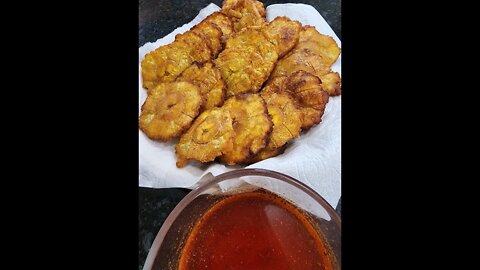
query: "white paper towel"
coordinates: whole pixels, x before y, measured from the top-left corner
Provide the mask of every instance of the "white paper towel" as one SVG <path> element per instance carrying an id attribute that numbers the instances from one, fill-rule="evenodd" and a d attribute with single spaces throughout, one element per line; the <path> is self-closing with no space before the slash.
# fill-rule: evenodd
<path id="1" fill-rule="evenodd" d="M 245 168 L 261 168 L 273 170 L 286 174 L 301 181 L 315 190 L 335 208 L 341 195 L 341 96 L 330 98 L 320 124 L 314 127 L 293 141 L 284 154 L 250 165 Z M 144 133 L 139 130 L 139 186 L 146 187 L 162 188 L 169 187 L 191 187 L 204 175 L 210 172 L 214 175 L 244 167 L 229 167 L 216 163 L 210 165 L 190 164 L 181 169 L 176 168 L 175 142 L 164 143 L 150 140 Z M 303 24 L 315 26 L 319 32 L 333 37 L 341 48 L 341 42 L 325 20 L 316 9 L 309 5 L 301 4 L 277 4 L 266 7 L 268 22 L 279 16 L 286 16 Z M 142 87 L 141 70 L 140 64 L 146 54 L 160 46 L 173 42 L 176 34 L 183 33 L 201 21 L 210 14 L 221 9 L 212 3 L 198 13 L 191 22 L 176 29 L 171 33 L 153 43 L 147 43 L 139 48 L 139 111 L 147 96 L 146 90 Z M 331 68 L 341 74 L 341 56 Z"/>

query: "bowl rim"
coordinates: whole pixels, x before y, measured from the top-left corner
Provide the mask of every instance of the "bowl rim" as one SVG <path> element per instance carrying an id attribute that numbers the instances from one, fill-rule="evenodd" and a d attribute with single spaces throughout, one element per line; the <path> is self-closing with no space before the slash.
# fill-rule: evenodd
<path id="1" fill-rule="evenodd" d="M 263 176 L 272 178 L 283 181 L 292 185 L 304 192 L 320 204 L 327 212 L 335 223 L 341 228 L 341 218 L 335 210 L 324 198 L 311 188 L 305 184 L 294 178 L 282 173 L 266 169 L 250 168 L 248 169 L 238 169 L 220 174 L 212 178 L 201 184 L 186 195 L 174 208 L 162 225 L 153 242 L 149 251 L 142 270 L 151 270 L 155 259 L 161 244 L 171 226 L 178 216 L 191 201 L 213 184 L 232 178 L 246 176 Z"/>

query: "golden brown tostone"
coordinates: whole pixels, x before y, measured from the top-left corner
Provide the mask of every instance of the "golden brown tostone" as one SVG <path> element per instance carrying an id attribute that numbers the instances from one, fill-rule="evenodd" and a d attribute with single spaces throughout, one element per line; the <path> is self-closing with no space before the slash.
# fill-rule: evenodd
<path id="1" fill-rule="evenodd" d="M 197 86 L 187 82 L 173 82 L 169 83 L 161 83 L 156 87 L 150 90 L 149 94 L 145 102 L 142 106 L 139 122 L 140 129 L 150 138 L 156 140 L 168 141 L 181 135 L 185 130 L 189 128 L 193 120 L 198 115 L 200 107 L 203 102 L 200 91 Z"/>
<path id="2" fill-rule="evenodd" d="M 268 144 L 269 135 L 271 134 L 273 124 L 268 114 L 264 100 L 257 94 L 245 94 L 232 97 L 226 101 L 222 108 L 223 110 L 228 111 L 232 118 L 233 122 L 234 135 L 233 140 L 233 148 L 229 151 L 225 152 L 219 159 L 229 165 L 240 164 L 246 162 L 252 156 L 256 154 Z"/>

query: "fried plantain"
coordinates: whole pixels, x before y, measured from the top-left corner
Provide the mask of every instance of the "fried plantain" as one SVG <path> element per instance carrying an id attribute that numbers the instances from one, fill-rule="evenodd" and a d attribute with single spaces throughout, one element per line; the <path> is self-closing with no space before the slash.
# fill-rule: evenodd
<path id="1" fill-rule="evenodd" d="M 205 30 L 206 26 L 202 25 L 203 28 L 190 30 L 182 34 L 177 34 L 175 37 L 175 43 L 183 42 L 189 45 L 191 49 L 190 54 L 193 60 L 193 61 L 202 62 L 212 59 L 214 53 L 209 46 L 209 42 L 205 35 L 200 34 Z M 221 31 L 217 29 L 219 32 Z"/>
<path id="2" fill-rule="evenodd" d="M 217 26 L 222 32 L 222 42 L 226 41 L 228 38 L 233 32 L 233 25 L 230 18 L 224 14 L 220 12 L 214 12 L 206 18 L 204 20 Z"/>
<path id="3" fill-rule="evenodd" d="M 276 47 L 279 58 L 283 57 L 286 54 L 293 48 L 296 46 L 299 40 L 300 32 L 303 26 L 297 21 L 293 21 L 286 17 L 277 17 L 272 21 L 268 24 L 264 32 L 267 36 L 269 41 L 273 43 Z"/>
<path id="4" fill-rule="evenodd" d="M 231 115 L 233 122 L 233 127 L 235 135 L 233 139 L 233 147 L 230 151 L 226 151 L 219 159 L 229 165 L 241 164 L 247 161 L 251 157 L 256 154 L 265 147 L 268 143 L 269 136 L 272 130 L 273 124 L 268 114 L 264 100 L 257 94 L 243 94 L 232 97 L 226 101 L 222 108 Z"/>
<path id="5" fill-rule="evenodd" d="M 302 113 L 297 107 L 297 101 L 291 94 L 283 89 L 284 84 L 287 78 L 286 76 L 276 78 L 272 81 L 261 91 L 261 95 L 267 106 L 268 111 L 273 123 L 273 128 L 268 145 L 248 161 L 251 162 L 255 162 L 278 155 L 284 151 L 284 147 L 288 141 L 299 136 L 301 131 L 302 119 Z"/>
<path id="6" fill-rule="evenodd" d="M 330 96 L 336 96 L 341 94 L 341 79 L 339 73 L 335 72 L 329 72 L 329 73 L 322 75 L 319 76 L 322 82 L 322 88 L 329 93 Z"/>
<path id="7" fill-rule="evenodd" d="M 287 144 L 285 144 L 285 145 L 279 148 L 276 148 L 272 149 L 267 147 L 263 149 L 258 153 L 256 155 L 249 159 L 247 163 L 253 163 L 257 162 L 273 157 L 283 154 L 287 146 Z"/>
<path id="8" fill-rule="evenodd" d="M 266 23 L 266 12 L 263 3 L 255 0 L 224 0 L 222 4 L 222 8 L 221 12 L 230 17 L 232 21 L 234 31 L 238 32 L 247 27 L 260 26 Z"/>
<path id="9" fill-rule="evenodd" d="M 273 122 L 273 128 L 267 148 L 273 149 L 281 147 L 290 140 L 299 136 L 301 131 L 302 119 L 301 111 L 297 107 L 296 101 L 292 94 L 286 91 L 270 90 L 268 85 L 261 93 L 261 95 L 267 106 L 268 112 Z M 277 78 L 283 80 L 286 78 Z"/>
<path id="10" fill-rule="evenodd" d="M 180 140 L 176 147 L 177 167 L 184 167 L 190 159 L 207 163 L 217 158 L 229 165 L 244 164 L 263 160 L 283 153 L 289 141 L 299 136 L 302 129 L 307 130 L 320 122 L 330 95 L 339 95 L 341 91 L 341 80 L 339 74 L 331 70 L 331 66 L 339 58 L 340 50 L 333 38 L 321 34 L 312 26 L 302 27 L 300 23 L 280 16 L 267 24 L 265 9 L 261 2 L 254 0 L 224 0 L 222 10 L 212 14 L 190 30 L 176 36 L 174 42 L 150 52 L 141 63 L 143 84 L 149 91 L 139 119 L 139 128 L 151 139 L 166 141 L 181 136 Z M 268 78 L 266 85 L 260 93 L 256 94 Z"/>
<path id="11" fill-rule="evenodd" d="M 225 49 L 239 49 L 249 47 L 253 47 L 266 50 L 261 52 L 269 52 L 267 51 L 274 47 L 267 44 L 267 47 L 264 46 L 264 43 L 269 43 L 268 39 L 266 35 L 264 35 L 264 27 L 257 27 L 253 28 L 248 28 L 243 30 L 236 33 L 229 39 L 226 42 Z"/>
<path id="12" fill-rule="evenodd" d="M 340 54 L 340 49 L 335 41 L 332 37 L 322 34 L 317 31 L 315 27 L 311 26 L 304 26 L 302 31 L 300 33 L 299 42 L 295 49 L 299 50 L 306 49 L 322 57 L 322 61 L 329 67 L 337 60 Z"/>
<path id="13" fill-rule="evenodd" d="M 261 28 L 257 29 L 249 28 L 241 31 L 232 36 L 227 42 L 225 48 L 214 61 L 217 66 L 220 70 L 222 76 L 227 86 L 227 97 L 243 93 L 254 93 L 258 91 L 273 69 L 274 65 L 278 58 L 274 45 L 267 40 Z"/>
<path id="14" fill-rule="evenodd" d="M 219 52 L 223 49 L 222 38 L 223 34 L 221 29 L 217 26 L 215 24 L 211 23 L 205 19 L 201 22 L 192 28 L 190 31 L 195 33 L 202 37 L 205 41 L 207 45 L 211 52 L 211 59 L 216 58 Z"/>
<path id="15" fill-rule="evenodd" d="M 185 69 L 190 66 L 193 60 L 190 54 L 191 49 L 189 45 L 182 42 L 177 43 L 175 42 L 168 45 L 160 47 L 146 55 L 141 64 L 142 68 L 142 72 L 143 86 L 148 89 L 152 89 L 161 82 L 171 82 Z"/>
<path id="16" fill-rule="evenodd" d="M 209 60 L 212 54 L 210 49 L 206 44 L 204 38 L 190 31 L 176 37 L 176 41 L 168 45 L 162 46 L 147 54 L 141 63 L 142 71 L 143 86 L 148 89 L 152 89 L 161 82 L 172 82 L 187 68 L 195 61 L 202 62 Z"/>
<path id="17" fill-rule="evenodd" d="M 288 77 L 285 82 L 285 90 L 289 92 L 294 96 L 295 96 L 302 114 L 302 129 L 306 130 L 310 128 L 314 125 L 320 123 L 322 117 L 330 95 L 322 88 L 321 80 L 316 76 L 301 70 L 296 72 L 295 72 Z"/>
<path id="18" fill-rule="evenodd" d="M 203 101 L 199 88 L 191 83 L 185 82 L 172 82 L 168 83 L 161 83 L 156 87 L 150 90 L 147 98 L 142 106 L 139 122 L 140 129 L 151 139 L 166 141 L 180 136 L 185 130 L 189 128 L 193 120 L 198 115 L 200 107 Z"/>
<path id="19" fill-rule="evenodd" d="M 295 49 L 288 54 L 283 58 L 278 61 L 270 77 L 272 78 L 280 76 L 287 76 L 297 71 L 302 70 L 306 71 L 310 73 L 318 76 L 326 74 L 330 71 L 330 67 L 325 64 L 322 59 L 319 55 L 314 53 L 307 49 L 303 49 L 299 50 Z"/>
<path id="20" fill-rule="evenodd" d="M 271 49 L 270 46 L 266 47 L 261 45 L 269 41 L 274 45 L 278 55 L 282 56 L 289 52 L 298 42 L 300 30 L 301 30 L 301 24 L 296 21 L 292 21 L 286 17 L 277 17 L 271 23 L 257 27 L 251 27 L 248 29 L 244 29 L 235 34 L 234 38 L 228 39 L 225 47 L 231 49 L 235 48 L 254 47 L 258 47 L 262 54 L 268 53 Z"/>
<path id="21" fill-rule="evenodd" d="M 177 157 L 177 167 L 183 167 L 187 164 L 188 160 L 196 160 L 202 162 L 206 162 L 213 161 L 215 158 L 232 149 L 233 143 L 234 130 L 232 125 L 233 121 L 229 113 L 221 108 L 212 108 L 212 109 L 204 111 L 194 122 L 188 131 L 182 135 L 178 143 L 175 148 Z"/>
<path id="22" fill-rule="evenodd" d="M 215 107 L 221 106 L 224 102 L 226 85 L 221 76 L 220 72 L 213 63 L 213 62 L 209 61 L 204 63 L 194 63 L 181 74 L 177 79 L 177 81 L 185 81 L 190 82 L 198 86 L 202 95 L 204 99 L 204 102 L 201 107 L 201 111 Z"/>
<path id="23" fill-rule="evenodd" d="M 270 79 L 281 76 L 287 76 L 297 71 L 303 70 L 318 77 L 322 80 L 323 89 L 333 96 L 341 94 L 341 80 L 339 74 L 331 71 L 331 65 L 337 60 L 340 53 L 340 49 L 332 38 L 328 36 L 320 34 L 313 26 L 305 26 L 300 33 L 299 42 L 287 55 L 278 61 L 270 77 Z"/>

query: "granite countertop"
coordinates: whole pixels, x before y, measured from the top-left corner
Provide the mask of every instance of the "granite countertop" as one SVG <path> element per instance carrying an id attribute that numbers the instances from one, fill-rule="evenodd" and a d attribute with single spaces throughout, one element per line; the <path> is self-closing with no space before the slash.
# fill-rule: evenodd
<path id="1" fill-rule="evenodd" d="M 193 1 L 179 0 L 139 0 L 139 47 L 148 42 L 154 42 L 158 39 L 163 37 L 171 32 L 175 29 L 191 21 L 197 16 L 199 11 L 210 3 L 213 3 L 220 7 L 223 0 L 197 0 Z M 267 0 L 263 1 L 265 8 L 271 4 L 286 3 L 301 3 L 308 4 L 316 8 L 341 40 L 341 0 L 330 0 L 324 1 L 320 0 Z"/>
<path id="2" fill-rule="evenodd" d="M 193 1 L 181 0 L 139 0 L 139 47 L 148 42 L 154 42 L 158 39 L 163 37 L 184 24 L 189 22 L 197 15 L 199 11 L 210 3 L 214 3 L 221 7 L 222 0 L 197 0 Z M 159 189 L 143 188 L 139 187 L 139 270 L 141 270 L 151 245 L 164 221 L 173 209 L 180 201 L 184 197 L 189 193 L 188 189 L 173 188 Z M 301 3 L 308 4 L 316 8 L 321 14 L 341 40 L 341 0 L 331 0 L 327 1 L 317 0 L 287 0 L 285 1 L 271 0 L 262 1 L 266 7 L 272 4 L 283 3 Z M 341 201 L 339 201 L 336 211 L 341 215 Z"/>

